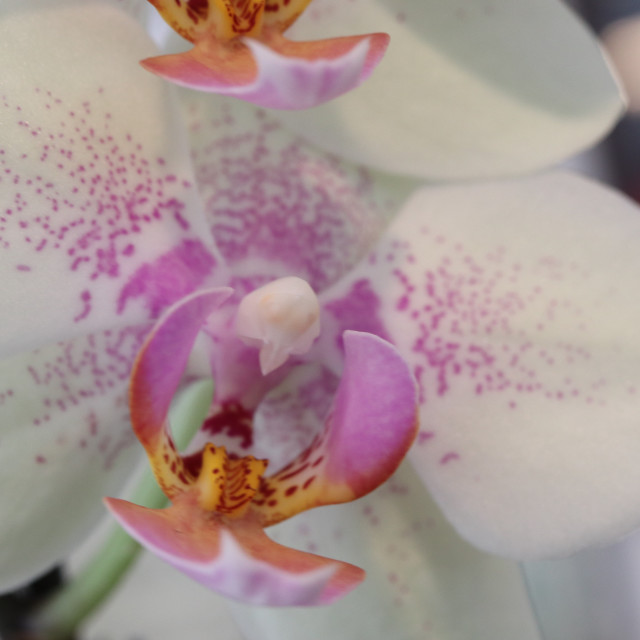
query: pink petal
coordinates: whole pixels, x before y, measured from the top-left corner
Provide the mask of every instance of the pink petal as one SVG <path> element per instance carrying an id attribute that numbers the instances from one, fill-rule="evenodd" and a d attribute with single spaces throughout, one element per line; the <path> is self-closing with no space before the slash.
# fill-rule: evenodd
<path id="1" fill-rule="evenodd" d="M 170 309 L 154 328 L 139 353 L 132 372 L 130 390 L 130 400 L 132 424 L 137 436 L 146 447 L 154 448 L 159 439 L 165 432 L 165 424 L 171 401 L 178 387 L 196 338 L 210 314 L 228 298 L 231 293 L 231 289 L 221 288 L 196 293 L 187 297 Z"/>
<path id="2" fill-rule="evenodd" d="M 191 578 L 224 595 L 247 603 L 274 606 L 290 606 L 328 604 L 348 593 L 363 579 L 365 572 L 351 565 L 278 545 L 267 537 L 259 526 L 242 521 L 228 521 L 223 525 L 217 515 L 205 512 L 183 500 L 164 510 L 150 510 L 124 501 L 108 498 L 105 502 L 112 513 L 129 533 L 148 549 Z"/>
<path id="3" fill-rule="evenodd" d="M 7 354 L 117 326 L 123 327 L 147 321 L 178 298 L 220 276 L 220 261 L 204 223 L 186 151 L 180 137 L 181 125 L 166 86 L 131 64 L 131 60 L 155 51 L 141 27 L 121 9 L 104 2 L 59 2 L 54 10 L 21 0 L 3 0 L 0 21 L 0 63 L 4 69 L 0 105 L 0 268 L 3 299 L 1 354 Z"/>
<path id="4" fill-rule="evenodd" d="M 328 457 L 324 470 L 327 483 L 346 483 L 358 497 L 371 491 L 392 475 L 413 442 L 417 429 L 416 386 L 408 366 L 389 343 L 372 335 L 350 331 L 344 334 L 345 363 L 340 385 L 328 421 L 328 434 L 324 448 Z"/>
<path id="5" fill-rule="evenodd" d="M 405 362 L 389 343 L 373 335 L 348 331 L 344 336 L 345 352 L 345 365 L 339 388 L 325 423 L 325 430 L 298 458 L 267 479 L 254 499 L 255 509 L 265 524 L 274 524 L 303 510 L 322 505 L 353 500 L 371 491 L 385 481 L 396 469 L 412 444 L 417 428 L 417 416 L 415 383 Z"/>
<path id="6" fill-rule="evenodd" d="M 208 224 L 221 252 L 236 276 L 235 286 L 243 290 L 254 288 L 276 278 L 293 275 L 304 278 L 317 291 L 324 289 L 357 263 L 381 232 L 390 213 L 395 212 L 407 193 L 403 188 L 392 191 L 388 184 L 361 167 L 355 167 L 315 148 L 282 127 L 272 115 L 247 103 L 232 102 L 222 97 L 186 91 L 182 95 L 188 123 L 197 184 L 204 203 Z"/>
<path id="7" fill-rule="evenodd" d="M 306 109 L 328 101 L 353 89 L 368 78 L 382 57 L 388 43 L 386 34 L 372 34 L 367 36 L 356 36 L 309 42 L 293 42 L 274 36 L 263 42 L 248 38 L 241 43 L 235 41 L 228 45 L 222 45 L 211 39 L 201 40 L 188 52 L 145 59 L 142 64 L 148 70 L 179 85 L 208 92 L 236 97 L 263 107 L 279 109 Z"/>
<path id="8" fill-rule="evenodd" d="M 345 326 L 377 331 L 390 337 L 410 363 L 420 386 L 421 430 L 411 456 L 420 474 L 458 530 L 476 544 L 492 552 L 521 557 L 563 554 L 589 545 L 609 542 L 640 526 L 640 468 L 638 464 L 640 403 L 640 305 L 635 294 L 640 273 L 640 213 L 635 205 L 611 191 L 581 178 L 560 174 L 509 182 L 422 189 L 407 205 L 374 253 L 326 297 L 325 331 L 338 335 Z"/>

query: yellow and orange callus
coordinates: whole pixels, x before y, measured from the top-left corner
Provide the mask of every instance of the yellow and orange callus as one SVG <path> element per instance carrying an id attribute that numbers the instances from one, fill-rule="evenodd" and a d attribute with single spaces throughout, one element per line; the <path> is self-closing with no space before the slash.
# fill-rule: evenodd
<path id="1" fill-rule="evenodd" d="M 327 473 L 328 451 L 325 445 L 328 434 L 325 432 L 314 439 L 311 445 L 293 461 L 272 476 L 262 480 L 259 490 L 252 503 L 252 508 L 258 516 L 263 527 L 271 526 L 309 509 L 320 506 L 352 501 L 357 497 L 352 488 L 346 483 L 332 479 Z"/>
<path id="2" fill-rule="evenodd" d="M 265 0 L 148 0 L 162 16 L 165 21 L 180 35 L 193 43 L 203 39 L 211 37 L 220 42 L 226 42 L 242 36 L 258 37 L 261 33 L 265 11 Z"/>
<path id="3" fill-rule="evenodd" d="M 195 479 L 189 472 L 170 435 L 165 427 L 160 438 L 155 441 L 153 445 L 147 443 L 143 443 L 153 472 L 158 484 L 167 497 L 171 499 L 189 489 L 192 485 Z"/>
<path id="4" fill-rule="evenodd" d="M 208 443 L 203 450 L 202 465 L 199 475 L 195 483 L 198 493 L 198 502 L 201 508 L 207 511 L 213 511 L 230 518 L 238 518 L 245 514 L 251 503 L 260 485 L 262 476 L 267 468 L 268 461 L 257 459 L 252 456 L 233 459 L 227 453 L 225 447 L 215 445 Z"/>

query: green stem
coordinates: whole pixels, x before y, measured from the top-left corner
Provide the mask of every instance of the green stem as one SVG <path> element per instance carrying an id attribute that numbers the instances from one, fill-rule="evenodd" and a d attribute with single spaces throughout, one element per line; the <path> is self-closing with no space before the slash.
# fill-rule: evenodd
<path id="1" fill-rule="evenodd" d="M 32 621 L 36 631 L 42 631 L 47 640 L 67 640 L 72 638 L 75 630 L 105 599 L 114 589 L 132 566 L 141 550 L 140 545 L 119 527 L 114 526 L 104 543 L 85 567 L 56 593 L 37 613 Z M 147 470 L 132 497 L 133 502 L 154 508 L 161 508 L 166 505 L 166 498 L 158 488 L 151 472 Z"/>
<path id="2" fill-rule="evenodd" d="M 78 626 L 98 608 L 131 568 L 141 549 L 140 545 L 119 527 L 114 526 L 103 544 L 86 566 L 37 611 L 29 625 L 35 632 L 48 640 L 70 640 Z M 204 380 L 193 383 L 176 398 L 170 414 L 172 432 L 178 449 L 184 449 L 202 424 L 211 401 L 213 386 L 211 381 Z M 163 508 L 167 503 L 167 499 L 159 488 L 150 469 L 146 469 L 142 478 L 130 498 L 131 502 L 152 508 Z"/>

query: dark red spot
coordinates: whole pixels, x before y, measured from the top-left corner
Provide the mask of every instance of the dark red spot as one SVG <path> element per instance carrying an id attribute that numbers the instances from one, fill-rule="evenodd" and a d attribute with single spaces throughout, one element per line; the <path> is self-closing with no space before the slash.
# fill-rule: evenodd
<path id="1" fill-rule="evenodd" d="M 307 479 L 303 485 L 303 489 L 306 490 L 312 483 L 316 478 L 316 476 L 313 476 L 308 479 L 308 481 Z"/>
<path id="2" fill-rule="evenodd" d="M 253 426 L 252 422 L 253 414 L 245 409 L 237 403 L 224 403 L 219 412 L 207 419 L 203 424 L 202 429 L 211 435 L 222 434 L 226 433 L 229 437 L 240 439 L 240 448 L 247 449 L 253 444 Z"/>
<path id="3" fill-rule="evenodd" d="M 208 16 L 209 6 L 208 0 L 188 0 L 186 10 L 189 17 L 193 22 L 197 24 L 201 20 L 206 20 Z"/>
<path id="4" fill-rule="evenodd" d="M 299 486 L 295 485 L 290 487 L 285 491 L 285 496 L 289 497 L 296 493 L 297 489 L 298 491 L 298 487 Z"/>
<path id="5" fill-rule="evenodd" d="M 305 464 L 298 468 L 282 476 L 279 476 L 278 480 L 286 480 L 296 476 L 297 475 L 309 467 L 309 463 L 305 463 Z"/>
<path id="6" fill-rule="evenodd" d="M 271 496 L 276 493 L 276 489 L 272 488 L 264 478 L 260 478 L 260 487 L 259 491 L 265 498 L 269 498 Z"/>

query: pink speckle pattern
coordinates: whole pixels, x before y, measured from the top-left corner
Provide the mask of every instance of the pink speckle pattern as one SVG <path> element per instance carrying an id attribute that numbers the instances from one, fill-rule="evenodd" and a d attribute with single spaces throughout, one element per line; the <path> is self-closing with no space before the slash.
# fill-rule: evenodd
<path id="1" fill-rule="evenodd" d="M 31 450 L 35 451 L 33 459 L 38 465 L 46 464 L 48 457 L 54 457 L 59 465 L 60 456 L 86 455 L 100 461 L 105 470 L 111 469 L 121 453 L 136 442 L 129 424 L 126 392 L 131 365 L 149 327 L 129 328 L 90 335 L 35 351 L 27 357 L 23 356 L 5 362 L 16 384 L 15 389 L 3 390 L 0 394 L 0 405 L 5 416 L 11 416 L 14 411 L 22 417 L 20 423 L 12 423 L 7 438 L 0 442 L 0 453 L 3 446 L 12 446 L 11 428 L 22 430 L 21 440 L 30 431 Z M 51 447 L 50 454 L 41 450 L 43 446 Z"/>
<path id="2" fill-rule="evenodd" d="M 76 308 L 72 310 L 74 322 L 80 322 L 92 314 L 92 291 L 96 282 L 122 278 L 140 259 L 136 247 L 150 228 L 175 228 L 184 235 L 189 229 L 185 197 L 194 189 L 190 183 L 167 169 L 165 159 L 151 156 L 135 136 L 135 132 L 115 135 L 112 114 L 100 107 L 105 90 L 97 88 L 93 98 L 73 105 L 49 90 L 34 87 L 30 112 L 42 114 L 42 122 L 35 115 L 25 119 L 22 107 L 12 101 L 11 96 L 0 94 L 0 117 L 5 127 L 17 128 L 25 144 L 21 147 L 0 145 L 0 249 L 6 262 L 16 261 L 15 268 L 25 277 L 39 274 L 44 263 L 64 264 L 69 274 L 80 275 L 85 282 Z M 52 121 L 57 125 L 43 124 Z"/>
<path id="3" fill-rule="evenodd" d="M 238 276 L 237 286 L 253 287 L 278 277 L 296 275 L 307 280 L 316 291 L 322 290 L 353 266 L 375 240 L 382 227 L 383 214 L 375 198 L 372 178 L 366 170 L 349 167 L 334 157 L 314 150 L 299 138 L 288 133 L 267 112 L 247 105 L 212 102 L 212 96 L 205 96 L 206 100 L 195 95 L 189 97 L 186 108 L 190 131 L 197 182 L 203 198 L 213 234 L 222 253 Z"/>
<path id="4" fill-rule="evenodd" d="M 588 362 L 591 356 L 588 350 L 574 343 L 540 341 L 537 334 L 552 326 L 557 316 L 573 320 L 576 336 L 585 330 L 583 311 L 572 299 L 549 299 L 545 291 L 545 283 L 561 280 L 569 275 L 580 280 L 588 278 L 588 273 L 576 264 L 565 265 L 560 260 L 543 257 L 527 271 L 527 284 L 534 275 L 536 285 L 523 284 L 522 265 L 503 247 L 497 247 L 480 261 L 462 243 L 450 243 L 448 239 L 422 227 L 421 251 L 429 253 L 431 245 L 447 245 L 451 249 L 423 273 L 419 280 L 409 274 L 416 258 L 410 242 L 396 242 L 387 260 L 391 277 L 402 293 L 396 297 L 396 310 L 413 321 L 415 336 L 413 347 L 415 370 L 425 402 L 431 393 L 442 397 L 459 378 L 471 381 L 474 394 L 503 393 L 508 406 L 515 408 L 518 395 L 541 394 L 551 401 L 560 401 L 566 397 L 580 397 L 587 401 L 596 399 L 593 393 L 606 382 L 595 379 L 589 389 L 579 388 L 570 376 L 560 380 L 545 375 L 557 362 L 570 369 Z M 529 312 L 540 309 L 534 331 L 518 328 L 519 316 L 525 311 Z"/>
<path id="5" fill-rule="evenodd" d="M 151 263 L 145 263 L 131 276 L 121 291 L 118 302 L 118 313 L 122 312 L 131 300 L 139 298 L 143 300 L 151 318 L 156 318 L 164 309 L 195 290 L 200 286 L 205 286 L 209 276 L 213 275 L 217 262 L 207 247 L 199 240 L 184 240 L 174 249 L 161 256 Z"/>
<path id="6" fill-rule="evenodd" d="M 521 262 L 504 247 L 497 247 L 480 259 L 466 246 L 434 232 L 423 226 L 415 242 L 394 240 L 372 254 L 366 263 L 377 271 L 374 281 L 355 277 L 347 294 L 330 301 L 325 307 L 346 327 L 373 332 L 384 337 L 405 340 L 406 335 L 396 335 L 385 319 L 411 329 L 410 357 L 423 404 L 446 395 L 453 386 L 465 383 L 473 395 L 502 394 L 506 407 L 515 411 L 520 397 L 535 394 L 553 402 L 575 400 L 603 405 L 607 382 L 601 375 L 586 382 L 582 371 L 592 358 L 588 349 L 581 345 L 579 336 L 585 332 L 585 311 L 569 297 L 548 297 L 544 284 L 569 279 L 582 283 L 590 277 L 589 271 L 577 264 L 566 264 L 560 259 L 544 256 L 528 267 L 525 274 Z M 545 331 L 559 321 L 573 323 L 576 341 L 549 340 Z M 415 270 L 419 254 L 435 257 L 422 272 Z M 523 312 L 538 314 L 538 318 L 526 329 L 520 327 Z M 429 437 L 422 435 L 418 443 L 426 443 Z"/>
<path id="7" fill-rule="evenodd" d="M 382 303 L 371 282 L 364 277 L 352 284 L 347 295 L 341 298 L 329 301 L 323 307 L 324 311 L 339 324 L 335 330 L 337 344 L 342 350 L 343 342 L 343 332 L 347 330 L 355 330 L 374 334 L 388 341 L 392 341 L 381 319 Z"/>

